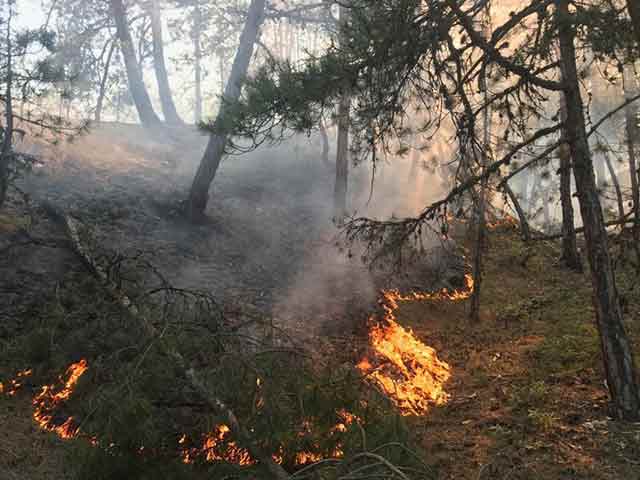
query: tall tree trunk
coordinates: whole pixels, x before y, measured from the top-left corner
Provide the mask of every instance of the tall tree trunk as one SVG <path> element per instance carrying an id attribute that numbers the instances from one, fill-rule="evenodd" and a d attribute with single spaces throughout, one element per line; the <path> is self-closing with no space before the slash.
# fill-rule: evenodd
<path id="1" fill-rule="evenodd" d="M 220 94 L 221 98 L 224 97 L 225 87 L 225 63 L 224 52 L 222 48 L 221 47 L 218 51 L 219 62 L 220 84 Z"/>
<path id="2" fill-rule="evenodd" d="M 201 64 L 202 58 L 201 42 L 202 30 L 202 14 L 199 0 L 195 4 L 194 16 L 193 23 L 194 61 L 195 87 L 194 122 L 197 124 L 202 121 L 202 68 Z"/>
<path id="3" fill-rule="evenodd" d="M 623 196 L 620 184 L 616 173 L 608 153 L 604 152 L 603 155 L 603 161 L 606 166 L 613 185 L 616 193 L 616 197 L 618 210 L 618 216 L 620 221 L 624 220 L 625 215 L 624 204 Z"/>
<path id="4" fill-rule="evenodd" d="M 633 32 L 639 47 L 640 47 L 640 0 L 627 0 L 627 8 L 632 21 L 633 28 Z"/>
<path id="5" fill-rule="evenodd" d="M 338 128 L 336 163 L 336 173 L 334 193 L 334 219 L 338 225 L 342 224 L 347 214 L 348 172 L 349 174 L 349 139 L 350 117 L 350 108 L 351 102 L 348 96 L 344 95 L 339 103 L 337 124 Z"/>
<path id="6" fill-rule="evenodd" d="M 560 145 L 559 152 L 560 196 L 562 213 L 562 224 L 561 261 L 570 269 L 576 271 L 582 271 L 582 262 L 578 251 L 571 188 L 571 176 L 572 170 L 569 146 L 567 145 L 568 137 L 567 129 L 563 129 L 561 135 L 562 144 Z M 567 107 L 566 98 L 563 93 L 560 102 L 560 112 L 561 120 L 566 126 L 567 122 Z"/>
<path id="7" fill-rule="evenodd" d="M 111 45 L 110 45 L 105 63 L 104 71 L 100 83 L 99 92 L 95 112 L 95 121 L 99 123 L 101 120 L 104 100 L 106 93 L 106 89 L 110 67 L 114 51 L 117 43 L 115 39 L 111 39 Z"/>
<path id="8" fill-rule="evenodd" d="M 542 191 L 542 195 L 543 203 L 542 201 L 543 217 L 544 222 L 543 227 L 545 231 L 548 230 L 549 226 L 551 225 L 551 221 L 549 207 L 549 193 L 550 185 L 545 186 L 547 187 L 541 186 Z"/>
<path id="9" fill-rule="evenodd" d="M 519 218 L 521 233 L 523 241 L 528 242 L 531 240 L 531 233 L 528 221 L 524 211 L 517 198 L 517 197 L 506 181 L 502 187 L 503 191 L 506 193 L 513 204 L 515 210 Z"/>
<path id="10" fill-rule="evenodd" d="M 534 209 L 538 201 L 541 182 L 541 179 L 539 173 L 536 169 L 532 169 L 533 171 L 533 177 L 531 189 L 529 196 L 529 200 L 528 211 L 529 216 L 533 216 L 537 215 L 538 211 Z"/>
<path id="11" fill-rule="evenodd" d="M 249 9 L 247 19 L 240 37 L 240 41 L 229 78 L 226 85 L 222 103 L 215 122 L 215 126 L 222 127 L 228 106 L 234 104 L 240 97 L 242 85 L 247 73 L 261 25 L 263 21 L 266 0 L 252 0 Z M 190 193 L 185 206 L 185 213 L 191 220 L 196 221 L 203 218 L 209 196 L 208 191 L 220 164 L 229 135 L 227 132 L 219 131 L 210 135 L 206 149 L 191 187 Z"/>
<path id="12" fill-rule="evenodd" d="M 601 194 L 606 186 L 606 182 L 605 165 L 602 158 L 595 157 L 593 159 L 594 163 L 594 167 L 596 178 L 596 184 L 598 189 Z"/>
<path id="13" fill-rule="evenodd" d="M 489 161 L 491 120 L 491 109 L 488 103 L 489 98 L 488 89 L 488 71 L 489 65 L 485 63 L 482 70 L 480 81 L 480 86 L 485 107 L 483 111 L 483 131 L 481 164 L 482 180 L 476 206 L 477 217 L 476 222 L 476 234 L 472 269 L 474 286 L 472 293 L 469 318 L 476 323 L 480 320 L 480 304 L 482 285 L 483 254 L 486 240 L 486 215 L 488 179 L 484 174 Z M 485 8 L 484 29 L 484 36 L 488 39 L 491 34 L 491 2 L 487 1 Z"/>
<path id="14" fill-rule="evenodd" d="M 166 122 L 173 125 L 179 125 L 184 123 L 177 112 L 173 98 L 165 62 L 161 13 L 159 2 L 158 0 L 151 0 L 149 14 L 150 12 L 153 47 L 153 62 L 163 114 Z"/>
<path id="15" fill-rule="evenodd" d="M 4 135 L 0 157 L 0 208 L 2 208 L 6 199 L 9 182 L 9 166 L 12 154 L 12 144 L 14 124 L 13 112 L 12 95 L 13 70 L 12 33 L 13 7 L 11 3 L 8 6 L 8 15 L 6 21 L 6 77 L 5 100 L 5 122 Z"/>
<path id="16" fill-rule="evenodd" d="M 160 125 L 160 120 L 154 110 L 147 90 L 143 79 L 142 72 L 137 62 L 132 39 L 129 29 L 124 6 L 122 0 L 110 0 L 110 5 L 116 24 L 118 37 L 127 73 L 129 88 L 141 122 L 145 126 L 152 127 Z"/>
<path id="17" fill-rule="evenodd" d="M 319 131 L 321 143 L 321 157 L 323 164 L 329 168 L 333 167 L 332 166 L 329 160 L 329 150 L 330 148 L 328 135 L 325 123 L 323 119 L 321 119 L 319 125 Z"/>
<path id="18" fill-rule="evenodd" d="M 529 192 L 530 178 L 531 174 L 529 169 L 526 169 L 520 174 L 521 178 L 521 204 L 528 212 L 530 209 L 530 199 Z"/>
<path id="19" fill-rule="evenodd" d="M 640 265 L 640 191 L 638 179 L 639 175 L 638 166 L 636 159 L 636 146 L 639 139 L 638 118 L 638 108 L 636 104 L 629 104 L 625 110 L 626 136 L 628 151 L 629 170 L 634 218 L 633 233 L 634 247 Z M 625 67 L 623 73 L 623 86 L 625 98 L 628 99 L 634 96 L 637 92 L 637 82 L 632 68 Z"/>
<path id="20" fill-rule="evenodd" d="M 573 17 L 569 11 L 569 0 L 557 0 L 557 11 L 561 56 L 565 86 L 564 90 L 567 109 L 567 136 L 573 161 L 573 169 L 584 226 L 584 231 L 594 293 L 593 299 L 608 387 L 616 417 L 635 422 L 640 419 L 640 397 L 632 352 L 625 330 L 608 243 L 607 233 L 596 185 L 592 161 L 588 143 L 578 76 L 574 43 L 574 34 Z"/>
<path id="21" fill-rule="evenodd" d="M 334 221 L 340 226 L 343 222 L 347 215 L 347 204 L 349 161 L 349 142 L 350 114 L 351 100 L 347 93 L 343 93 L 338 107 L 337 130 L 336 174 L 334 192 Z M 340 29 L 338 41 L 343 41 L 340 37 L 347 28 L 349 20 L 349 9 L 344 6 L 339 6 L 339 17 Z"/>

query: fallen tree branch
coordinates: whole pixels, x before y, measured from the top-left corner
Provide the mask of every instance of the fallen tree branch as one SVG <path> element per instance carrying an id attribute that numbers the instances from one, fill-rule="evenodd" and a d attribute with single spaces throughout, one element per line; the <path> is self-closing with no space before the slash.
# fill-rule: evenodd
<path id="1" fill-rule="evenodd" d="M 192 386 L 213 411 L 219 416 L 224 418 L 234 437 L 265 470 L 271 478 L 278 480 L 288 480 L 291 476 L 279 465 L 255 442 L 247 430 L 241 426 L 236 416 L 229 406 L 214 394 L 193 368 L 188 365 L 182 354 L 164 340 L 159 343 L 166 353 L 175 363 Z M 151 338 L 161 338 L 160 333 L 131 300 L 108 276 L 104 270 L 96 261 L 80 237 L 80 233 L 83 225 L 77 220 L 68 215 L 51 203 L 44 203 L 43 208 L 50 217 L 64 228 L 65 233 L 71 242 L 72 250 L 93 275 L 103 286 L 112 297 L 135 319 L 141 323 L 147 335 Z"/>

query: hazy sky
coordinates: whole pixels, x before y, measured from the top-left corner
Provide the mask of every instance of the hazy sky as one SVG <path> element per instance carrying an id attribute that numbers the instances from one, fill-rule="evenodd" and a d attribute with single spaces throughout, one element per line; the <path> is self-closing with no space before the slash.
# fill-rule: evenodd
<path id="1" fill-rule="evenodd" d="M 16 3 L 19 15 L 16 22 L 18 26 L 28 27 L 32 28 L 41 25 L 45 18 L 44 9 L 43 9 L 41 0 L 17 0 Z"/>

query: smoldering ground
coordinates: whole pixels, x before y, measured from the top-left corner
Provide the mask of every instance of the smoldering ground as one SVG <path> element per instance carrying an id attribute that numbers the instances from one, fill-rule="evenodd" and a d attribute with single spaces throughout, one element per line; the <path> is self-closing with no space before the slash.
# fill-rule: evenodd
<path id="1" fill-rule="evenodd" d="M 207 222 L 193 226 L 182 219 L 178 206 L 185 196 L 207 140 L 205 134 L 189 128 L 165 142 L 133 125 L 104 124 L 72 143 L 49 146 L 45 144 L 22 144 L 22 148 L 41 157 L 43 163 L 22 180 L 21 187 L 37 201 L 50 201 L 93 227 L 100 247 L 109 251 L 147 252 L 155 266 L 173 285 L 207 291 L 222 303 L 250 306 L 289 329 L 310 334 L 349 327 L 375 304 L 378 288 L 400 285 L 399 273 L 390 268 L 372 272 L 362 261 L 358 245 L 345 245 L 332 219 L 334 170 L 321 163 L 319 142 L 301 135 L 278 147 L 263 147 L 253 153 L 225 158 L 213 184 Z M 378 166 L 371 190 L 372 166 L 366 162 L 352 169 L 350 207 L 354 214 L 385 218 L 410 216 L 444 191 L 433 152 L 416 152 L 406 158 L 388 159 Z M 411 285 L 423 289 L 437 286 L 437 276 L 421 274 L 412 276 Z M 438 264 L 441 255 L 424 255 L 425 268 Z M 440 245 L 437 234 L 424 237 L 428 248 Z M 411 195 L 396 195 L 403 190 Z"/>

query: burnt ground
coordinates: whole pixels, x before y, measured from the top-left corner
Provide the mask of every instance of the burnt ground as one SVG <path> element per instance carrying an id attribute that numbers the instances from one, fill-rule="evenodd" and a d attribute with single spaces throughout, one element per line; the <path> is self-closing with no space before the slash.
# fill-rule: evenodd
<path id="1" fill-rule="evenodd" d="M 198 133 L 188 132 L 179 147 L 135 138 L 142 131 L 130 132 L 118 130 L 94 135 L 75 144 L 40 150 L 44 163 L 23 181 L 21 187 L 31 196 L 37 225 L 30 226 L 35 235 L 42 238 L 54 238 L 61 235 L 39 211 L 37 205 L 48 201 L 92 227 L 101 249 L 129 255 L 143 251 L 167 279 L 176 286 L 206 290 L 222 302 L 257 309 L 263 314 L 287 316 L 290 310 L 308 309 L 307 316 L 317 326 L 353 307 L 364 308 L 375 298 L 367 270 L 347 260 L 335 245 L 336 230 L 331 221 L 332 173 L 313 156 L 312 148 L 295 150 L 291 148 L 265 149 L 252 155 L 226 158 L 215 181 L 206 224 L 190 225 L 179 216 L 178 204 L 184 198 L 205 141 Z M 20 285 L 54 285 L 67 260 L 66 252 L 45 247 L 14 249 L 2 266 L 5 280 L 16 288 Z M 17 207 L 16 218 L 30 219 Z M 307 155 L 311 158 L 297 162 L 295 156 Z"/>
<path id="2" fill-rule="evenodd" d="M 60 236 L 38 209 L 43 202 L 49 202 L 90 226 L 101 250 L 129 255 L 144 252 L 163 275 L 176 286 L 204 290 L 226 305 L 236 305 L 273 317 L 288 327 L 309 333 L 327 328 L 343 331 L 345 319 L 362 319 L 375 303 L 376 291 L 381 287 L 398 286 L 399 276 L 380 271 L 374 276 L 361 262 L 358 254 L 348 256 L 332 220 L 333 172 L 320 162 L 316 146 L 307 138 L 299 138 L 280 148 L 263 148 L 249 155 L 227 157 L 224 161 L 215 180 L 207 213 L 209 220 L 201 225 L 189 224 L 182 219 L 178 205 L 187 192 L 206 140 L 200 133 L 187 130 L 178 137 L 161 142 L 147 138 L 144 131 L 134 126 L 104 125 L 99 131 L 74 143 L 53 146 L 27 145 L 22 148 L 38 154 L 44 163 L 21 182 L 21 188 L 32 198 L 32 217 L 16 206 L 14 221 L 34 222 L 29 226 L 36 236 L 46 238 Z M 4 289 L 52 288 L 68 260 L 68 253 L 46 247 L 13 249 L 1 267 L 6 272 Z M 433 276 L 417 270 L 410 281 L 421 289 L 440 287 Z M 367 189 L 357 185 L 353 188 L 363 196 L 368 195 Z M 366 187 L 369 179 L 360 174 Z"/>

